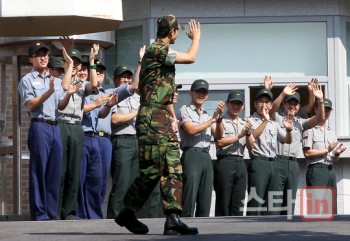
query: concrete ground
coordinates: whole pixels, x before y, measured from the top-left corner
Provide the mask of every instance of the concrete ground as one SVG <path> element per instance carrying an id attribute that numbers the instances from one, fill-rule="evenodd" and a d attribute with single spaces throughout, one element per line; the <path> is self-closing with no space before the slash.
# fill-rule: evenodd
<path id="1" fill-rule="evenodd" d="M 135 235 L 130 233 L 124 228 L 116 225 L 112 219 L 96 220 L 64 221 L 46 221 L 42 222 L 24 221 L 6 221 L 0 222 L 0 240 L 13 241 L 35 241 L 48 240 L 52 241 L 71 240 L 98 241 L 121 240 L 125 241 L 148 240 L 189 240 L 194 241 L 198 240 L 213 241 L 227 240 L 244 241 L 252 241 L 256 240 L 263 241 L 288 241 L 292 240 L 321 241 L 331 240 L 338 241 L 348 241 L 350 237 L 350 216 L 338 215 L 331 221 L 302 221 L 299 216 L 295 216 L 289 221 L 286 216 L 252 217 L 233 217 L 211 218 L 182 218 L 183 221 L 190 226 L 196 226 L 199 230 L 199 234 L 195 236 L 162 236 L 164 219 L 142 219 L 143 222 L 149 226 L 150 232 L 146 235 Z"/>

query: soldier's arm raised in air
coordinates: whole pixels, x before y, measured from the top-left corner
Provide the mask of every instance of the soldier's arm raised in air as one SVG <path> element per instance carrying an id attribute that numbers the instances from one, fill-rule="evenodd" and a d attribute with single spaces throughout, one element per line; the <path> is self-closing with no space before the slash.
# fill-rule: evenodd
<path id="1" fill-rule="evenodd" d="M 186 33 L 187 35 L 192 41 L 191 45 L 187 52 L 179 52 L 176 54 L 175 63 L 184 64 L 190 64 L 195 62 L 199 48 L 199 42 L 201 35 L 200 27 L 200 23 L 195 21 L 196 20 L 191 20 L 189 23 L 190 32 Z"/>

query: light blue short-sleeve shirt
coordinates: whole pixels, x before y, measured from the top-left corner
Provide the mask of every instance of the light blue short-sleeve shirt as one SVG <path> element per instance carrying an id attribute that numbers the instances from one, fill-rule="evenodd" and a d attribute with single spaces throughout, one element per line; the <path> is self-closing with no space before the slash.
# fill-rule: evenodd
<path id="1" fill-rule="evenodd" d="M 50 76 L 48 71 L 45 71 L 45 77 L 41 76 L 36 70 L 32 69 L 30 73 L 26 74 L 20 81 L 18 85 L 18 91 L 24 102 L 26 107 L 27 102 L 37 97 L 41 96 L 50 89 L 50 80 L 52 77 Z M 55 91 L 45 102 L 40 105 L 36 109 L 31 111 L 27 108 L 30 118 L 41 118 L 45 119 L 56 120 L 58 116 L 58 105 L 60 101 L 64 98 L 65 94 L 61 84 L 61 79 L 57 78 L 54 78 L 54 87 Z"/>

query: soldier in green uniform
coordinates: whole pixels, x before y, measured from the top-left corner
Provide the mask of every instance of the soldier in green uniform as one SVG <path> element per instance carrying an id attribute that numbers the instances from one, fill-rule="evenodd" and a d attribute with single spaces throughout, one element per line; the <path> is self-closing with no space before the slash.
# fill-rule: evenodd
<path id="1" fill-rule="evenodd" d="M 303 151 L 306 158 L 308 166 L 306 174 L 306 182 L 307 186 L 330 187 L 334 189 L 334 197 L 333 199 L 334 203 L 332 213 L 337 214 L 337 197 L 336 174 L 332 164 L 338 161 L 340 154 L 346 150 L 345 144 L 338 142 L 335 132 L 328 127 L 326 123 L 332 111 L 332 103 L 329 99 L 325 99 L 322 101 L 318 101 L 319 106 L 315 109 L 325 107 L 325 117 L 318 125 L 313 128 L 308 130 L 303 133 Z"/>
<path id="2" fill-rule="evenodd" d="M 257 94 L 256 99 L 254 104 L 256 111 L 248 120 L 252 125 L 252 132 L 247 141 L 247 145 L 251 159 L 251 161 L 248 167 L 248 193 L 249 193 L 247 209 L 247 215 L 275 214 L 279 214 L 279 211 L 269 209 L 269 202 L 272 203 L 271 196 L 272 192 L 280 191 L 279 188 L 279 184 L 278 167 L 276 161 L 277 141 L 290 144 L 292 140 L 292 134 L 293 122 L 289 117 L 283 121 L 283 125 L 287 129 L 283 130 L 279 124 L 271 120 L 269 113 L 271 107 L 273 96 L 272 91 L 265 89 L 260 89 Z"/>
<path id="3" fill-rule="evenodd" d="M 216 110 L 211 117 L 207 111 L 202 108 L 202 106 L 208 98 L 208 94 L 209 86 L 208 82 L 202 79 L 198 79 L 192 83 L 190 93 L 191 99 L 191 103 L 180 108 L 180 117 L 179 130 L 181 141 L 181 148 L 183 152 L 181 158 L 181 162 L 183 166 L 183 176 L 184 180 L 183 197 L 183 212 L 182 216 L 189 217 L 195 216 L 198 217 L 208 217 L 210 212 L 211 201 L 213 181 L 213 166 L 211 157 L 209 153 L 210 141 L 212 136 L 211 127 L 219 118 L 224 108 L 224 102 L 220 101 Z"/>
<path id="4" fill-rule="evenodd" d="M 313 117 L 304 119 L 296 115 L 300 108 L 300 94 L 294 91 L 297 87 L 293 84 L 290 84 L 285 87 L 283 91 L 273 102 L 273 107 L 270 112 L 271 118 L 280 124 L 283 129 L 283 121 L 288 115 L 292 115 L 294 119 L 294 126 L 292 131 L 293 137 L 292 143 L 288 144 L 279 142 L 277 150 L 277 162 L 280 181 L 280 190 L 283 191 L 283 201 L 281 209 L 281 214 L 284 215 L 294 213 L 295 202 L 294 201 L 296 197 L 299 172 L 299 166 L 297 158 L 301 149 L 302 135 L 303 131 L 310 129 L 317 125 L 324 117 L 324 108 L 318 108 L 316 113 Z M 312 96 L 316 97 L 317 101 L 322 105 L 323 95 L 320 85 L 313 85 L 313 91 Z M 280 106 L 283 100 L 283 112 L 280 114 L 275 112 Z M 291 191 L 291 198 L 288 198 L 288 191 Z"/>
<path id="5" fill-rule="evenodd" d="M 147 48 L 142 60 L 141 67 L 139 87 L 140 93 L 140 108 L 137 116 L 136 125 L 136 130 L 139 146 L 139 161 L 140 175 L 133 183 L 130 187 L 124 199 L 124 207 L 115 220 L 120 226 L 124 226 L 133 233 L 138 234 L 146 234 L 149 230 L 146 225 L 137 220 L 135 214 L 143 205 L 159 181 L 163 200 L 163 209 L 166 216 L 166 221 L 164 227 L 164 235 L 188 234 L 193 235 L 198 233 L 197 228 L 190 228 L 179 219 L 182 212 L 182 168 L 180 160 L 179 144 L 171 124 L 171 120 L 169 115 L 168 106 L 172 105 L 175 88 L 175 63 L 193 63 L 196 59 L 199 47 L 199 42 L 201 33 L 199 23 L 192 19 L 189 23 L 190 30 L 186 35 L 193 41 L 187 52 L 178 52 L 169 48 L 169 44 L 174 44 L 180 30 L 185 28 L 179 24 L 175 16 L 169 15 L 160 17 L 157 21 L 157 39 Z"/>
<path id="6" fill-rule="evenodd" d="M 214 188 L 216 193 L 215 216 L 242 216 L 244 203 L 241 201 L 245 199 L 247 177 L 246 166 L 243 158 L 246 143 L 246 139 L 250 134 L 251 123 L 243 121 L 239 116 L 244 107 L 244 93 L 236 90 L 229 93 L 226 103 L 227 111 L 218 121 L 213 128 L 216 133 L 217 160 L 214 165 Z"/>

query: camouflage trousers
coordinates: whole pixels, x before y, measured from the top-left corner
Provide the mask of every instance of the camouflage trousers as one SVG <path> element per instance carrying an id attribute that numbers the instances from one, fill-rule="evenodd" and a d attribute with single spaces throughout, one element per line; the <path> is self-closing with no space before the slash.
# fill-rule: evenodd
<path id="1" fill-rule="evenodd" d="M 163 209 L 165 214 L 172 213 L 182 214 L 182 189 L 183 185 L 182 178 L 182 166 L 180 161 L 179 142 L 167 142 L 156 145 L 139 144 L 139 157 L 140 175 L 133 183 L 130 187 L 124 199 L 124 203 L 125 207 L 136 212 L 140 209 L 147 200 L 160 179 L 160 186 L 163 203 Z"/>

